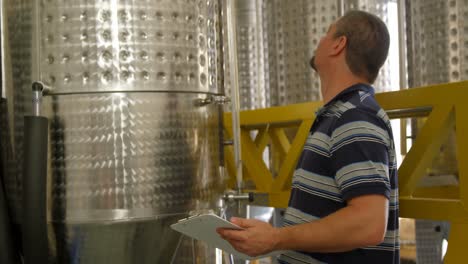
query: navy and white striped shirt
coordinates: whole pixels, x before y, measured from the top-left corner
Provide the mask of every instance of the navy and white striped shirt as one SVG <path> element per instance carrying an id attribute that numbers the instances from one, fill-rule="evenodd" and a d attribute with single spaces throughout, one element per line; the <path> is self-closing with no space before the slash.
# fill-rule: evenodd
<path id="1" fill-rule="evenodd" d="M 310 222 L 327 216 L 346 206 L 346 201 L 359 196 L 371 194 L 385 195 L 389 200 L 388 223 L 384 241 L 376 246 L 356 249 L 348 252 L 338 253 L 310 253 L 291 251 L 285 253 L 279 257 L 279 263 L 329 263 L 392 264 L 399 263 L 398 196 L 397 166 L 392 132 L 388 116 L 375 100 L 373 87 L 363 84 L 357 84 L 346 89 L 323 107 L 318 110 L 316 119 L 311 129 L 293 177 L 289 206 L 285 212 L 284 225 L 288 226 Z"/>

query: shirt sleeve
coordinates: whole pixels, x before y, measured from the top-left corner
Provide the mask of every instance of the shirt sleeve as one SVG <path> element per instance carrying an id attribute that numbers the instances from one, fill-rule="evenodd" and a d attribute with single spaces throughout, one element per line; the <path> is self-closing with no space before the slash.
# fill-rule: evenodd
<path id="1" fill-rule="evenodd" d="M 342 193 L 343 199 L 346 201 L 359 196 L 373 194 L 379 194 L 390 198 L 389 166 L 389 149 L 392 143 L 391 137 L 384 122 L 374 114 L 360 109 L 352 109 L 343 113 L 341 117 L 337 120 L 333 128 L 331 139 L 332 144 L 331 151 L 332 168 L 335 173 L 335 180 Z"/>

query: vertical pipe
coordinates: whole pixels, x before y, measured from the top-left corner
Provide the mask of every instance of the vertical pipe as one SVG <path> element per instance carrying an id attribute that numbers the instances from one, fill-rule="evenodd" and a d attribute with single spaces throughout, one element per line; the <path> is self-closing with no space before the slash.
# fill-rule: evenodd
<path id="1" fill-rule="evenodd" d="M 223 33 L 221 29 L 223 24 L 223 13 L 224 9 L 223 0 L 217 0 L 218 7 L 216 16 L 219 27 L 217 29 L 217 33 L 216 37 L 217 41 L 217 54 L 219 59 L 218 66 L 218 83 L 219 87 L 218 90 L 220 94 L 226 96 L 226 92 L 224 83 L 224 59 L 223 52 L 224 42 Z M 219 128 L 218 132 L 219 144 L 219 175 L 223 182 L 225 181 L 225 170 L 226 172 L 225 163 L 225 156 L 224 152 L 225 148 L 224 142 L 225 138 L 224 131 L 224 105 L 219 103 L 218 108 L 218 115 Z M 222 211 L 222 207 L 218 206 L 219 210 Z"/>
<path id="2" fill-rule="evenodd" d="M 217 49 L 219 61 L 218 64 L 219 73 L 218 74 L 218 85 L 220 86 L 218 90 L 220 94 L 226 96 L 224 81 L 224 56 L 222 55 L 223 51 L 224 43 L 223 34 L 221 29 L 223 22 L 223 0 L 218 0 L 218 8 L 216 16 L 220 26 L 219 30 L 217 30 L 218 36 L 217 34 L 218 45 L 219 45 Z M 224 139 L 225 141 L 224 134 L 224 107 L 223 103 L 218 105 L 219 121 L 219 138 L 220 142 L 219 146 L 220 158 L 220 177 L 224 180 L 225 163 L 224 146 Z M 222 81 L 219 80 L 222 79 Z"/>
<path id="3" fill-rule="evenodd" d="M 14 136 L 15 132 L 14 130 L 15 126 L 15 118 L 12 116 L 15 110 L 13 96 L 14 98 L 13 85 L 13 78 L 10 46 L 8 36 L 10 35 L 8 29 L 7 25 L 6 20 L 5 0 L 0 0 L 0 13 L 1 19 L 0 25 L 1 43 L 1 72 L 2 78 L 1 83 L 2 89 L 1 94 L 1 98 L 5 98 L 4 105 L 5 112 L 3 117 L 9 117 L 3 121 L 6 123 L 1 128 L 7 130 L 6 135 L 7 133 L 8 137 L 3 139 L 6 142 L 3 142 L 4 146 L 9 148 L 14 149 L 16 145 L 16 140 Z"/>
<path id="4" fill-rule="evenodd" d="M 398 0 L 397 4 L 398 12 L 398 19 L 399 55 L 399 70 L 400 90 L 407 89 L 407 68 L 406 45 L 406 5 L 405 7 L 406 0 Z M 407 155 L 407 119 L 403 117 L 400 121 L 400 155 Z"/>
<path id="5" fill-rule="evenodd" d="M 24 152 L 23 171 L 23 218 L 22 227 L 24 260 L 24 264 L 41 263 L 48 263 L 47 215 L 46 195 L 48 146 L 48 119 L 40 116 L 40 111 L 42 95 L 44 87 L 41 83 L 35 82 L 32 86 L 33 98 L 32 102 L 35 116 L 24 116 Z"/>
<path id="6" fill-rule="evenodd" d="M 31 49 L 32 69 L 31 76 L 32 80 L 41 80 L 40 70 L 41 48 L 40 50 L 41 44 L 41 31 L 40 10 L 41 1 L 34 1 L 33 7 L 32 18 L 33 23 L 32 26 L 32 45 Z"/>
<path id="7" fill-rule="evenodd" d="M 46 218 L 46 190 L 47 158 L 48 124 L 47 118 L 36 116 L 25 116 L 25 130 L 24 137 L 23 200 L 24 215 L 23 224 L 23 248 L 25 264 L 40 263 L 48 263 L 47 219 Z"/>
<path id="8" fill-rule="evenodd" d="M 237 190 L 240 192 L 242 188 L 242 161 L 241 157 L 240 134 L 240 121 L 239 114 L 240 104 L 238 78 L 237 44 L 236 33 L 236 19 L 235 0 L 227 0 L 227 20 L 228 42 L 229 56 L 231 89 L 232 121 L 235 163 L 236 171 Z"/>
<path id="9" fill-rule="evenodd" d="M 5 59 L 4 52 L 4 28 L 3 18 L 4 20 L 3 9 L 3 0 L 0 0 L 0 74 L 1 78 L 0 83 L 0 99 L 5 98 L 6 98 L 6 94 L 4 90 L 4 63 L 4 57 Z"/>
<path id="10" fill-rule="evenodd" d="M 399 44 L 399 63 L 400 85 L 400 89 L 407 89 L 407 70 L 406 66 L 407 62 L 406 53 L 406 26 L 405 28 L 406 22 L 406 15 L 405 0 L 398 0 L 397 4 L 398 6 L 398 30 L 399 34 L 398 38 Z"/>
<path id="11" fill-rule="evenodd" d="M 344 5 L 344 0 L 337 0 L 338 10 L 338 17 L 340 17 L 344 15 L 345 11 L 344 8 L 345 10 Z"/>
<path id="12" fill-rule="evenodd" d="M 41 115 L 41 111 L 42 95 L 42 91 L 43 87 L 41 83 L 36 82 L 32 84 L 33 88 L 33 116 L 38 117 Z"/>
<path id="13" fill-rule="evenodd" d="M 262 6 L 263 0 L 255 0 L 255 15 L 256 21 L 255 32 L 256 38 L 255 38 L 257 50 L 256 48 L 257 55 L 256 58 L 257 74 L 256 79 L 257 77 L 257 84 L 255 88 L 256 91 L 259 96 L 258 101 L 256 105 L 251 105 L 257 108 L 263 108 L 267 106 L 266 101 L 266 94 L 265 75 L 263 67 L 263 63 L 260 61 L 264 59 L 263 50 L 264 52 L 263 44 L 264 46 L 263 39 L 263 11 Z"/>

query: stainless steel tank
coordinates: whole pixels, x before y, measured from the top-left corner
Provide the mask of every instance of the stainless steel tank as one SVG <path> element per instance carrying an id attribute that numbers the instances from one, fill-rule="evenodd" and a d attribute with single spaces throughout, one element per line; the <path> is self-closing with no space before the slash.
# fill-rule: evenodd
<path id="1" fill-rule="evenodd" d="M 347 1 L 333 0 L 300 0 L 294 1 L 272 0 L 243 0 L 236 1 L 237 13 L 237 46 L 241 105 L 241 109 L 251 109 L 290 104 L 308 101 L 317 101 L 321 99 L 319 76 L 309 67 L 309 62 L 320 39 L 326 32 L 330 24 L 338 18 L 345 12 L 353 9 L 364 10 L 379 16 L 390 28 L 397 28 L 396 0 L 351 0 Z M 398 86 L 398 47 L 395 45 L 387 61 L 382 68 L 378 78 L 374 85 L 377 92 L 395 90 Z M 392 39 L 392 43 L 397 44 L 398 39 Z"/>
<path id="2" fill-rule="evenodd" d="M 455 0 L 411 0 L 406 2 L 407 51 L 408 67 L 408 81 L 409 87 L 416 87 L 468 80 L 468 55 L 466 49 L 468 45 L 468 6 L 467 1 Z M 443 256 L 441 250 L 444 239 L 448 239 L 448 234 L 450 227 L 449 223 L 433 221 L 416 220 L 416 229 L 417 261 L 423 263 L 439 263 Z M 434 160 L 431 167 L 427 169 L 427 177 L 422 179 L 421 184 L 431 184 L 431 176 L 439 176 L 439 185 L 452 185 L 457 182 L 458 174 L 455 127 L 454 127 L 447 140 L 441 148 L 438 156 Z M 419 130 L 424 123 L 419 120 L 412 120 L 412 138 L 416 137 Z"/>
<path id="3" fill-rule="evenodd" d="M 170 224 L 192 211 L 213 208 L 224 186 L 219 174 L 221 110 L 209 98 L 220 93 L 218 33 L 218 1 L 178 0 L 5 0 L 3 4 L 3 16 L 5 20 L 4 41 L 7 111 L 8 127 L 2 131 L 3 152 L 7 158 L 6 188 L 9 202 L 13 208 L 15 222 L 21 225 L 21 179 L 23 116 L 30 113 L 31 81 L 41 81 L 51 87 L 51 92 L 43 99 L 42 114 L 50 119 L 48 171 L 48 210 L 50 262 L 62 263 L 169 263 L 177 258 L 174 254 L 181 237 L 169 228 Z"/>
<path id="4" fill-rule="evenodd" d="M 408 56 L 408 76 L 409 86 L 412 87 L 459 81 L 468 79 L 468 58 L 465 54 L 465 48 L 468 47 L 468 36 L 465 34 L 468 23 L 468 6 L 464 1 L 454 0 L 449 1 L 435 0 L 415 1 L 406 1 L 408 46 L 407 50 Z"/>
<path id="5" fill-rule="evenodd" d="M 369 12 L 379 17 L 386 24 L 390 34 L 390 45 L 388 57 L 384 64 L 381 68 L 378 76 L 373 85 L 377 93 L 378 92 L 385 92 L 399 90 L 400 85 L 399 80 L 399 67 L 398 30 L 397 0 L 349 0 L 347 1 L 343 1 L 343 8 L 345 12 L 349 10 L 361 10 Z"/>
<path id="6" fill-rule="evenodd" d="M 286 1 L 274 0 L 276 1 L 265 1 L 264 7 L 266 11 L 265 18 L 265 26 L 268 30 L 263 41 L 268 47 L 269 56 L 267 61 L 270 66 L 268 80 L 271 106 L 284 105 L 308 101 L 317 101 L 321 99 L 320 90 L 320 84 L 318 76 L 310 67 L 309 62 L 320 39 L 327 30 L 329 25 L 338 17 L 339 11 L 339 1 L 328 1 L 322 0 L 308 1 L 306 0 L 296 1 L 292 4 Z"/>

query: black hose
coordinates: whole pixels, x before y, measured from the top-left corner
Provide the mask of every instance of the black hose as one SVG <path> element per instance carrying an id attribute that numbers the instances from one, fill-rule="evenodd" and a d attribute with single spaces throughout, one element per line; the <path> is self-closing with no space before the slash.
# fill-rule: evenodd
<path id="1" fill-rule="evenodd" d="M 48 136 L 48 119 L 43 117 L 35 116 L 25 116 L 24 123 L 24 147 L 23 182 L 23 198 L 24 218 L 22 223 L 24 262 L 25 264 L 48 263 L 48 247 L 47 230 L 46 205 L 47 158 Z"/>

